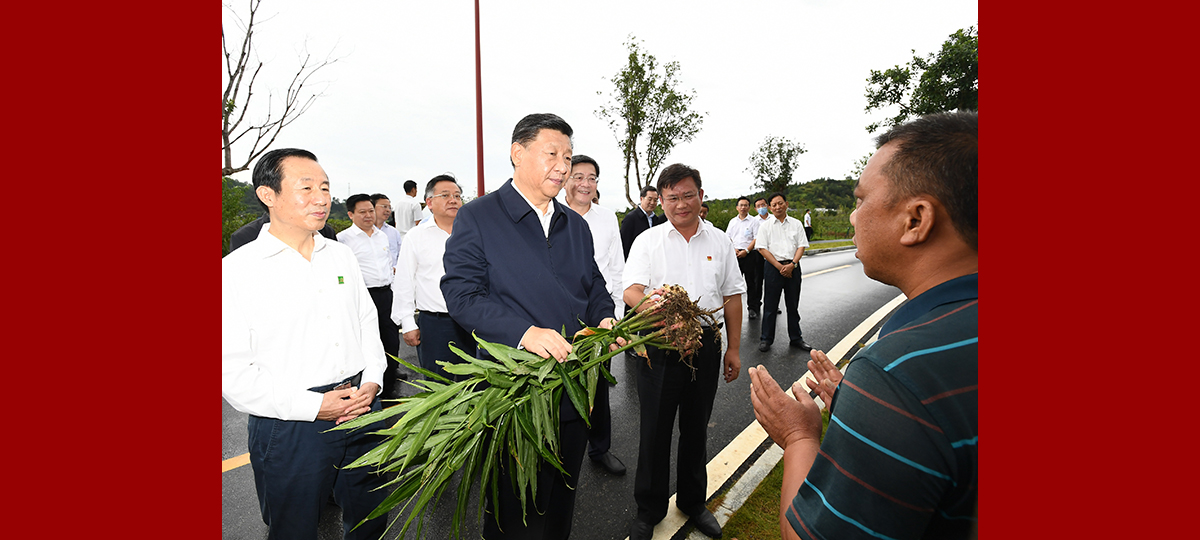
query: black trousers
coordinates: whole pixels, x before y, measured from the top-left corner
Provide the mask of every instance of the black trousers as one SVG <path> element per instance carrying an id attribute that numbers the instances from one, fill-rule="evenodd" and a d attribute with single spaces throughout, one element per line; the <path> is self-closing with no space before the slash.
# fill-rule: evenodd
<path id="1" fill-rule="evenodd" d="M 384 372 L 383 379 L 383 398 L 393 398 L 397 379 L 396 375 L 399 364 L 391 357 L 398 355 L 400 342 L 399 329 L 391 318 L 393 298 L 390 286 L 367 288 L 377 310 L 379 331 L 384 350 L 388 354 L 387 361 L 387 367 Z"/>
<path id="2" fill-rule="evenodd" d="M 420 331 L 420 344 L 416 347 L 419 364 L 422 368 L 435 372 L 452 380 L 465 380 L 466 376 L 452 376 L 435 362 L 441 360 L 457 363 L 465 362 L 461 358 L 450 350 L 449 343 L 453 342 L 456 347 L 473 357 L 476 353 L 477 343 L 471 333 L 453 320 L 449 314 L 425 311 L 419 311 L 416 317 L 416 323 Z"/>
<path id="3" fill-rule="evenodd" d="M 483 538 L 490 540 L 512 539 L 533 540 L 566 540 L 570 534 L 579 475 L 587 440 L 587 428 L 582 418 L 560 422 L 559 443 L 563 468 L 569 474 L 565 476 L 548 464 L 542 464 L 537 475 L 537 497 L 527 501 L 527 514 L 523 525 L 520 499 L 514 494 L 512 472 L 508 467 L 502 468 L 499 479 L 498 495 L 500 526 L 496 522 L 496 516 L 491 513 L 491 494 L 487 494 L 487 511 L 484 516 Z"/>
<path id="4" fill-rule="evenodd" d="M 589 417 L 591 424 L 588 436 L 588 454 L 591 459 L 596 459 L 608 452 L 611 446 L 611 415 L 608 382 L 601 376 L 597 384 L 596 396 Z"/>
<path id="5" fill-rule="evenodd" d="M 695 373 L 680 361 L 678 352 L 648 347 L 650 365 L 639 361 L 637 385 L 640 405 L 640 435 L 638 463 L 634 490 L 638 520 L 655 525 L 665 517 L 670 496 L 670 453 L 676 414 L 678 410 L 679 439 L 677 461 L 677 507 L 689 516 L 697 513 L 705 506 L 707 485 L 707 427 L 711 414 L 721 369 L 721 351 L 715 341 L 715 329 L 705 329 L 700 348 L 691 360 L 697 369 Z"/>
<path id="6" fill-rule="evenodd" d="M 747 286 L 746 305 L 749 311 L 755 312 L 759 312 L 760 308 L 763 290 L 763 259 L 760 253 L 756 251 L 751 251 L 744 257 L 737 259 L 740 271 L 746 282 Z"/>
<path id="7" fill-rule="evenodd" d="M 790 342 L 800 341 L 802 337 L 798 308 L 802 279 L 800 266 L 794 267 L 791 278 L 786 278 L 770 263 L 764 261 L 763 266 L 765 276 L 764 295 L 763 305 L 766 311 L 762 316 L 761 339 L 769 344 L 773 343 L 776 331 L 776 314 L 781 294 L 784 299 L 788 333 Z"/>
<path id="8" fill-rule="evenodd" d="M 336 504 L 341 507 L 345 538 L 351 540 L 375 540 L 381 537 L 387 525 L 386 515 L 379 517 L 350 532 L 353 528 L 383 501 L 388 494 L 386 490 L 371 491 L 385 484 L 384 478 L 371 472 L 371 467 L 342 469 L 382 442 L 382 436 L 369 434 L 383 424 L 352 431 L 328 431 L 336 425 L 333 421 L 288 421 L 251 415 L 248 421 L 248 447 L 262 518 L 269 528 L 268 540 L 317 540 L 319 516 L 332 490 Z M 373 411 L 380 409 L 380 401 L 375 399 L 371 407 Z"/>

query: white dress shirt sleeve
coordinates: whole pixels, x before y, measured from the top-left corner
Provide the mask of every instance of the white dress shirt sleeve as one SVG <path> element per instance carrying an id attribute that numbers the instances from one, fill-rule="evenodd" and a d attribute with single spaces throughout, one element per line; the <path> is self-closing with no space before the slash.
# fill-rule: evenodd
<path id="1" fill-rule="evenodd" d="M 249 321 L 245 316 L 249 308 L 239 301 L 244 297 L 235 290 L 234 280 L 226 273 L 239 271 L 223 265 L 222 290 L 222 396 L 237 410 L 258 416 L 287 420 L 308 421 L 315 420 L 323 398 L 321 394 L 298 388 L 290 387 L 285 379 L 275 376 L 258 366 L 252 346 L 253 334 Z"/>
<path id="2" fill-rule="evenodd" d="M 418 268 L 416 235 L 419 233 L 415 229 L 410 231 L 408 240 L 402 243 L 397 263 L 395 279 L 392 284 L 393 302 L 391 317 L 394 323 L 400 326 L 401 330 L 406 333 L 418 329 L 415 320 L 415 293 L 416 273 Z"/>

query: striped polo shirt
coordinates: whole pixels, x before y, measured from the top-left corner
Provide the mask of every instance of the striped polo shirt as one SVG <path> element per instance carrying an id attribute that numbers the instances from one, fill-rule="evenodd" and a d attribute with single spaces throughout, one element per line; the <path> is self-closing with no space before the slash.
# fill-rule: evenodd
<path id="1" fill-rule="evenodd" d="M 785 514 L 800 539 L 886 539 L 967 538 L 977 520 L 978 274 L 970 274 L 943 283 L 908 301 L 882 326 L 880 339 L 855 355 L 832 399 L 830 424 L 813 466 Z"/>

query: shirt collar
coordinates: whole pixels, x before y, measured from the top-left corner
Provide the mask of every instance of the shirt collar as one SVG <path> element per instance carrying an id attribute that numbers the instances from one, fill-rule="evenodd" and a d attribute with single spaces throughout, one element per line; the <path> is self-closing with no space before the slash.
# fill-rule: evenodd
<path id="1" fill-rule="evenodd" d="M 560 204 L 552 197 L 549 202 L 548 214 L 544 217 L 541 213 L 513 184 L 513 180 L 511 177 L 496 193 L 499 197 L 503 206 L 508 213 L 511 219 L 515 222 L 519 221 L 526 213 L 533 212 L 539 220 L 547 216 L 553 217 L 555 211 L 562 211 L 557 208 Z"/>
<path id="2" fill-rule="evenodd" d="M 253 245 L 260 257 L 265 259 L 286 251 L 291 251 L 298 254 L 292 247 L 286 244 L 281 240 L 268 232 L 266 229 L 255 240 L 246 246 Z M 320 251 L 327 245 L 328 240 L 317 231 L 313 231 L 314 243 L 313 253 Z"/>
<path id="3" fill-rule="evenodd" d="M 909 300 L 897 310 L 895 314 L 884 324 L 880 331 L 880 336 L 885 336 L 917 319 L 937 306 L 949 303 L 978 298 L 978 272 L 948 280 Z"/>
<path id="4" fill-rule="evenodd" d="M 351 235 L 357 235 L 366 236 L 366 232 L 359 227 L 355 224 L 351 223 L 350 227 L 347 229 Z M 382 232 L 379 228 L 373 225 L 372 226 L 373 231 L 372 236 L 377 232 Z"/>
<path id="5" fill-rule="evenodd" d="M 696 233 L 691 237 L 694 239 L 700 236 L 710 229 L 705 225 L 706 221 L 700 218 Z M 668 234 L 673 233 L 677 235 L 682 239 L 682 234 L 677 230 L 672 222 L 668 219 L 663 223 L 657 226 L 664 226 L 668 227 Z"/>

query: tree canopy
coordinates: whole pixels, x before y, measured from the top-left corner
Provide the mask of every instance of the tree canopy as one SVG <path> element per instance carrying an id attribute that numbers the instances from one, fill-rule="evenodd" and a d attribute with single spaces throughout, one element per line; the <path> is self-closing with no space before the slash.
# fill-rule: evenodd
<path id="1" fill-rule="evenodd" d="M 628 63 L 610 80 L 614 86 L 607 103 L 595 111 L 596 117 L 607 122 L 621 148 L 625 166 L 625 195 L 630 205 L 636 204 L 631 192 L 636 194 L 646 185 L 650 184 L 676 143 L 691 141 L 701 128 L 704 114 L 690 110 L 696 92 L 678 89 L 680 65 L 676 60 L 660 66 L 655 56 L 646 52 L 632 35 L 625 45 L 628 49 Z"/>
<path id="2" fill-rule="evenodd" d="M 790 140 L 784 137 L 767 136 L 756 151 L 749 156 L 750 166 L 744 170 L 750 173 L 756 180 L 756 186 L 761 186 L 767 193 L 780 192 L 786 192 L 792 180 L 793 173 L 798 166 L 798 157 L 806 151 L 801 144 Z"/>
<path id="3" fill-rule="evenodd" d="M 882 127 L 896 126 L 912 117 L 928 114 L 961 110 L 978 110 L 978 33 L 973 25 L 965 30 L 961 29 L 950 35 L 940 51 L 921 57 L 912 49 L 913 59 L 903 66 L 895 66 L 884 71 L 871 70 L 865 95 L 867 99 L 866 113 L 899 105 L 899 112 L 893 117 L 869 124 L 866 128 L 870 134 Z"/>

